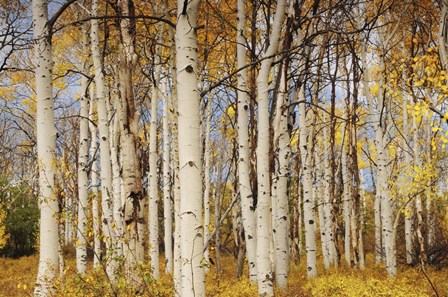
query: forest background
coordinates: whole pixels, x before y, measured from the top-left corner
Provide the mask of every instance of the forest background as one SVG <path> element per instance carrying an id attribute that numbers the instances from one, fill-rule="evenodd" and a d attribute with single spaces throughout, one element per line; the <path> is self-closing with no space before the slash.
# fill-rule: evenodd
<path id="1" fill-rule="evenodd" d="M 203 296 L 207 295 L 278 296 L 446 296 L 448 292 L 444 279 L 448 257 L 447 225 L 448 169 L 448 1 L 405 1 L 383 0 L 355 1 L 308 0 L 246 1 L 207 1 L 69 0 L 61 2 L 42 0 L 1 0 L 0 15 L 0 255 L 20 260 L 1 259 L 5 269 L 5 297 L 32 293 L 36 296 L 111 296 L 154 295 Z"/>

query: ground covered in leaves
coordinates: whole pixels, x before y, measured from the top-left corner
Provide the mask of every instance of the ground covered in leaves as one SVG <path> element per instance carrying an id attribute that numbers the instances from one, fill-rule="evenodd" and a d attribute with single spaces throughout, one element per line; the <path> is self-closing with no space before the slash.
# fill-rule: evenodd
<path id="1" fill-rule="evenodd" d="M 276 296 L 319 297 L 323 296 L 346 297 L 388 296 L 393 297 L 448 296 L 448 283 L 446 279 L 448 270 L 434 270 L 428 267 L 426 275 L 417 268 L 400 267 L 400 273 L 396 278 L 387 277 L 384 267 L 374 265 L 370 259 L 367 270 L 362 271 L 346 267 L 328 270 L 313 280 L 307 280 L 303 263 L 297 267 L 292 264 L 288 290 L 276 290 Z M 36 275 L 38 262 L 38 255 L 16 259 L 0 258 L 0 296 L 10 297 L 31 296 Z M 66 262 L 65 279 L 57 284 L 58 290 L 57 296 L 99 296 L 113 296 L 114 294 L 102 271 L 91 271 L 86 277 L 81 277 L 75 273 L 75 264 L 72 256 Z M 223 273 L 218 277 L 212 265 L 207 277 L 207 296 L 242 296 L 257 296 L 257 289 L 255 284 L 250 283 L 247 279 L 237 280 L 235 276 L 236 268 L 234 258 L 230 257 L 223 257 Z M 172 279 L 165 274 L 158 283 L 153 281 L 146 267 L 142 267 L 142 276 L 145 292 L 139 296 L 173 296 Z M 138 296 L 126 284 L 124 280 L 120 280 L 114 293 L 119 296 Z"/>

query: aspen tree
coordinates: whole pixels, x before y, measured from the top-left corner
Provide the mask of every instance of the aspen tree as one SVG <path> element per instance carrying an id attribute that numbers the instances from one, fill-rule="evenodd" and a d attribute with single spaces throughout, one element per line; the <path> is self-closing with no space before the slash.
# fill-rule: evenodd
<path id="1" fill-rule="evenodd" d="M 180 224 L 181 276 L 181 296 L 205 296 L 205 274 L 203 263 L 202 189 L 202 169 L 200 139 L 200 121 L 198 83 L 197 51 L 196 28 L 200 0 L 186 1 L 178 0 L 178 14 L 175 37 L 176 49 L 176 58 L 178 109 L 178 130 L 180 199 Z"/>
<path id="2" fill-rule="evenodd" d="M 250 181 L 250 166 L 249 143 L 248 118 L 248 112 L 249 106 L 247 90 L 247 71 L 244 69 L 238 73 L 237 78 L 238 87 L 237 91 L 238 105 L 237 103 L 238 117 L 237 121 L 238 129 L 238 164 L 237 162 L 239 190 L 241 198 L 242 220 L 244 230 L 249 268 L 249 279 L 254 282 L 257 280 L 256 257 L 256 249 L 255 208 Z M 246 18 L 245 13 L 245 1 L 238 0 L 237 46 L 237 61 L 239 70 L 247 64 L 246 59 L 246 50 L 244 45 L 246 40 L 245 33 Z"/>
<path id="3" fill-rule="evenodd" d="M 210 256 L 209 250 L 207 242 L 210 236 L 209 232 L 210 226 L 210 189 L 211 185 L 210 176 L 210 161 L 212 152 L 210 143 L 211 143 L 210 135 L 211 131 L 211 107 L 212 103 L 211 101 L 212 96 L 206 103 L 205 112 L 204 110 L 205 118 L 205 126 L 204 165 L 204 223 L 204 244 L 207 245 L 204 254 L 205 261 L 209 262 Z M 205 265 L 206 273 L 209 269 L 209 265 Z"/>
<path id="4" fill-rule="evenodd" d="M 89 71 L 89 55 L 86 61 L 84 61 L 84 73 L 86 74 L 81 77 L 81 85 L 82 91 L 80 113 L 80 133 L 79 137 L 80 141 L 78 159 L 78 206 L 76 255 L 76 260 L 77 272 L 82 275 L 86 273 L 87 259 L 87 248 L 86 244 L 87 232 L 88 193 L 88 175 L 87 170 L 89 151 L 89 128 L 88 124 L 89 106 L 89 94 L 88 79 L 86 76 Z M 87 24 L 83 24 L 83 48 L 85 52 L 89 53 L 89 40 Z"/>
<path id="5" fill-rule="evenodd" d="M 96 156 L 98 147 L 97 142 L 97 128 L 94 124 L 94 108 L 96 101 L 94 100 L 95 96 L 94 94 L 95 88 L 92 83 L 90 90 L 89 122 L 89 128 L 91 140 L 89 154 L 90 158 L 89 163 L 91 163 L 90 172 L 91 172 L 90 177 L 92 188 L 92 204 L 93 236 L 94 252 L 93 267 L 97 269 L 100 265 L 101 253 L 101 239 L 100 241 L 101 233 L 101 221 L 99 209 L 99 202 L 98 187 L 99 187 L 97 162 L 97 156 Z"/>
<path id="6" fill-rule="evenodd" d="M 288 182 L 289 170 L 290 144 L 288 129 L 288 112 L 287 91 L 287 69 L 286 65 L 282 65 L 280 69 L 280 83 L 277 98 L 276 120 L 275 121 L 276 125 L 274 128 L 274 139 L 276 142 L 276 151 L 278 155 L 278 163 L 276 168 L 275 179 L 276 184 L 275 195 L 276 200 L 273 209 L 275 216 L 273 216 L 275 227 L 275 270 L 276 282 L 279 287 L 284 288 L 287 286 L 287 281 L 289 266 L 289 228 L 288 219 L 289 215 L 288 192 L 287 186 Z"/>
<path id="7" fill-rule="evenodd" d="M 155 68 L 153 75 L 154 76 L 152 88 L 151 105 L 151 116 L 149 142 L 149 185 L 148 189 L 149 195 L 148 220 L 149 242 L 149 254 L 153 279 L 159 279 L 159 248 L 158 235 L 159 231 L 158 224 L 158 185 L 157 162 L 158 155 L 157 154 L 157 134 L 158 102 L 160 95 L 159 89 L 160 85 L 160 78 L 161 68 L 159 54 L 160 56 L 160 46 L 157 46 L 156 51 L 156 55 L 154 58 Z"/>
<path id="8" fill-rule="evenodd" d="M 98 17 L 98 0 L 92 0 L 92 4 L 91 13 L 93 18 L 91 21 L 91 29 L 90 34 L 91 38 L 92 56 L 94 75 L 96 102 L 97 100 L 98 124 L 98 130 L 100 146 L 100 162 L 101 187 L 102 231 L 104 240 L 106 241 L 106 249 L 109 256 L 106 263 L 106 268 L 108 276 L 113 282 L 116 278 L 117 262 L 114 258 L 115 256 L 113 252 L 115 241 L 112 230 L 113 217 L 112 206 L 113 208 L 111 161 L 109 131 L 109 122 L 106 105 L 103 67 L 102 63 L 99 39 L 99 31 L 98 20 L 94 18 Z"/>
<path id="9" fill-rule="evenodd" d="M 123 194 L 125 201 L 123 202 L 124 216 L 124 234 L 125 238 L 124 255 L 126 259 L 125 267 L 129 282 L 134 286 L 140 286 L 140 280 L 135 270 L 137 266 L 141 264 L 143 260 L 144 250 L 144 232 L 145 228 L 144 209 L 144 200 L 143 187 L 137 145 L 139 113 L 136 110 L 133 86 L 133 73 L 137 60 L 137 55 L 135 51 L 135 41 L 136 29 L 134 4 L 132 0 L 123 0 L 118 2 L 121 16 L 124 16 L 120 20 L 120 34 L 121 38 L 120 49 L 120 59 L 118 72 L 119 76 L 119 98 L 117 106 L 117 112 L 119 119 L 121 164 L 123 184 Z"/>
<path id="10" fill-rule="evenodd" d="M 269 86 L 268 79 L 272 67 L 273 55 L 277 53 L 280 39 L 282 24 L 285 17 L 286 5 L 286 1 L 281 0 L 277 2 L 277 6 L 273 21 L 273 28 L 270 35 L 269 46 L 262 56 L 263 59 L 257 79 L 258 113 L 258 130 L 257 137 L 258 141 L 257 152 L 257 165 L 258 197 L 256 213 L 256 217 L 257 227 L 256 231 L 257 239 L 257 256 L 258 292 L 259 296 L 273 296 L 273 275 L 270 266 L 271 219 L 270 208 L 271 207 L 270 188 L 270 171 L 269 156 L 270 152 L 269 119 Z"/>
<path id="11" fill-rule="evenodd" d="M 174 225 L 174 238 L 173 261 L 173 277 L 174 289 L 176 296 L 179 296 L 181 292 L 181 249 L 180 245 L 181 241 L 180 234 L 180 228 L 181 224 L 180 215 L 180 196 L 179 167 L 179 157 L 178 134 L 178 117 L 177 82 L 176 54 L 175 50 L 174 33 L 172 29 L 168 30 L 169 40 L 173 41 L 170 50 L 170 57 L 171 65 L 170 69 L 171 79 L 171 99 L 170 101 L 173 118 L 172 125 L 172 172 L 173 185 L 172 189 L 173 195 Z"/>
<path id="12" fill-rule="evenodd" d="M 306 114 L 305 90 L 305 86 L 301 86 L 299 97 L 299 111 L 300 119 L 299 117 L 300 140 L 299 139 L 302 165 L 303 185 L 303 203 L 304 213 L 303 217 L 305 229 L 305 238 L 307 267 L 307 273 L 308 277 L 313 277 L 317 275 L 316 260 L 316 253 L 317 251 L 315 233 L 315 212 L 314 214 L 315 203 L 313 196 L 312 180 L 313 176 L 312 171 L 312 157 L 310 151 L 309 145 L 312 141 L 307 138 L 312 138 L 312 134 L 309 131 L 307 124 L 309 121 Z"/>
<path id="13" fill-rule="evenodd" d="M 55 196 L 55 165 L 54 154 L 56 147 L 56 131 L 54 119 L 52 84 L 52 46 L 48 23 L 48 2 L 45 0 L 32 0 L 33 15 L 34 43 L 35 78 L 36 84 L 36 120 L 37 150 L 39 177 L 39 197 L 40 219 L 40 230 L 39 265 L 34 295 L 37 296 L 51 296 L 54 292 L 53 284 L 57 276 L 58 262 L 58 248 L 59 244 L 57 215 L 58 211 L 58 202 Z"/>
<path id="14" fill-rule="evenodd" d="M 170 134 L 171 132 L 169 118 L 169 98 L 166 89 L 166 81 L 161 82 L 161 90 L 163 101 L 163 114 L 162 118 L 163 140 L 163 187 L 164 231 L 165 260 L 165 266 L 166 264 L 165 272 L 172 275 L 173 269 L 173 251 L 172 230 L 173 216 L 172 212 L 171 189 L 172 185 L 171 181 L 170 160 Z"/>

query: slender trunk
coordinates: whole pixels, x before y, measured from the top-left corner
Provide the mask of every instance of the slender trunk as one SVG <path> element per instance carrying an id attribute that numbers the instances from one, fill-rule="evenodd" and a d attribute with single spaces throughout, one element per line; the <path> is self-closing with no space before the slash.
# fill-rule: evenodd
<path id="1" fill-rule="evenodd" d="M 151 110 L 150 135 L 149 136 L 149 186 L 148 190 L 149 194 L 148 220 L 149 222 L 148 226 L 149 236 L 149 253 L 152 275 L 155 280 L 159 280 L 159 247 L 158 236 L 159 230 L 158 226 L 159 222 L 158 217 L 158 184 L 157 161 L 158 156 L 157 151 L 157 134 L 158 102 L 160 95 L 159 89 L 160 85 L 160 73 L 161 67 L 158 55 L 160 54 L 160 46 L 157 46 L 156 52 L 156 56 L 154 60 L 155 65 L 153 86 L 152 87 Z"/>
<path id="2" fill-rule="evenodd" d="M 244 230 L 249 268 L 249 278 L 254 283 L 257 279 L 256 258 L 256 244 L 255 203 L 250 182 L 250 166 L 249 143 L 248 118 L 249 100 L 247 92 L 247 70 L 243 70 L 238 73 L 238 92 L 237 90 L 238 102 L 237 106 L 238 112 L 238 151 L 239 155 L 238 164 L 238 174 L 239 190 L 241 198 L 242 218 Z M 246 59 L 245 36 L 244 32 L 246 23 L 245 10 L 245 1 L 238 0 L 238 17 L 237 50 L 238 68 L 242 68 L 247 64 Z"/>
<path id="3" fill-rule="evenodd" d="M 211 114 L 212 96 L 206 104 L 205 117 L 205 136 L 204 159 L 204 215 L 204 243 L 205 245 L 209 237 L 210 229 L 210 187 L 211 183 L 210 178 L 210 160 L 212 152 L 210 146 L 211 138 L 210 140 L 211 124 Z M 207 273 L 209 269 L 209 262 L 210 256 L 208 244 L 204 252 L 204 257 L 207 262 L 205 269 Z"/>
<path id="4" fill-rule="evenodd" d="M 321 158 L 322 151 L 316 150 L 315 162 L 316 178 L 316 184 L 314 188 L 315 194 L 315 198 L 318 204 L 318 212 L 320 235 L 321 243 L 323 260 L 325 269 L 329 268 L 331 264 L 331 260 L 329 250 L 328 237 L 327 232 L 328 234 L 328 224 L 327 222 L 329 218 L 326 216 L 325 207 L 325 202 L 324 198 L 325 196 L 323 192 L 325 180 L 324 173 L 324 167 L 323 162 Z"/>
<path id="5" fill-rule="evenodd" d="M 162 119 L 163 139 L 163 180 L 164 214 L 164 236 L 165 258 L 165 272 L 169 274 L 173 274 L 173 241 L 172 239 L 173 207 L 171 199 L 171 189 L 172 185 L 170 173 L 170 143 L 169 138 L 171 131 L 170 132 L 169 115 L 169 104 L 168 95 L 166 91 L 166 83 L 165 81 L 161 84 L 161 88 L 163 99 L 163 115 Z"/>
<path id="6" fill-rule="evenodd" d="M 173 189 L 172 187 L 173 195 L 174 217 L 174 240 L 173 263 L 173 270 L 174 268 L 173 278 L 174 288 L 176 297 L 181 295 L 181 273 L 182 275 L 181 266 L 181 232 L 180 228 L 181 224 L 180 211 L 180 201 L 179 162 L 178 130 L 178 109 L 177 88 L 175 84 L 177 83 L 177 68 L 176 64 L 174 38 L 173 30 L 169 30 L 170 38 L 174 41 L 170 51 L 170 60 L 172 66 L 170 70 L 171 74 L 171 106 L 173 118 L 172 127 L 172 169 Z"/>
<path id="7" fill-rule="evenodd" d="M 351 245 L 350 230 L 351 214 L 350 216 L 351 209 L 350 205 L 351 199 L 351 179 L 349 176 L 347 154 L 348 156 L 347 137 L 347 124 L 346 126 L 343 139 L 341 157 L 341 161 L 343 180 L 343 202 L 344 224 L 344 245 L 345 259 L 348 266 L 351 266 L 351 254 L 350 249 Z"/>
<path id="8" fill-rule="evenodd" d="M 269 96 L 269 88 L 268 80 L 272 65 L 273 60 L 272 56 L 277 52 L 280 39 L 280 34 L 283 21 L 285 17 L 286 4 L 285 0 L 278 1 L 273 23 L 273 28 L 270 35 L 269 46 L 263 57 L 270 57 L 263 60 L 260 69 L 257 79 L 258 105 L 258 132 L 257 137 L 258 141 L 257 152 L 257 180 L 258 184 L 257 219 L 257 227 L 256 231 L 257 239 L 257 254 L 258 292 L 260 296 L 273 296 L 273 278 L 271 269 L 269 256 L 271 236 L 271 219 L 270 209 L 271 205 L 270 190 L 270 157 Z"/>
<path id="9" fill-rule="evenodd" d="M 213 195 L 215 212 L 214 216 L 215 220 L 215 258 L 217 278 L 219 278 L 222 272 L 221 261 L 221 236 L 220 232 L 221 206 L 222 188 L 223 182 L 222 184 L 223 163 L 224 161 L 222 156 L 217 156 L 216 173 L 216 180 L 215 185 L 213 191 Z"/>
<path id="10" fill-rule="evenodd" d="M 95 91 L 97 104 L 98 120 L 98 129 L 100 142 L 101 178 L 101 187 L 102 229 L 103 237 L 106 242 L 106 254 L 110 256 L 106 261 L 106 269 L 109 278 L 114 281 L 116 277 L 116 271 L 118 267 L 113 252 L 116 241 L 112 236 L 113 215 L 112 210 L 113 203 L 112 198 L 112 181 L 109 136 L 109 121 L 107 112 L 104 85 L 104 78 L 99 39 L 99 33 L 98 20 L 92 18 L 91 23 L 91 37 L 92 55 L 94 71 Z M 92 0 L 92 17 L 98 17 L 98 0 Z"/>
<path id="11" fill-rule="evenodd" d="M 406 207 L 405 212 L 405 237 L 406 257 L 406 261 L 410 266 L 414 261 L 414 253 L 413 234 L 414 232 L 413 227 L 413 223 L 414 215 L 413 217 L 414 208 L 414 204 L 411 202 L 409 202 Z M 405 137 L 404 145 L 408 145 L 407 144 L 406 140 L 411 139 L 410 130 L 408 111 L 407 105 L 410 103 L 407 94 L 405 94 L 405 98 L 403 101 L 403 129 Z M 412 159 L 412 155 L 405 150 L 405 165 L 409 172 Z M 404 185 L 404 194 L 406 197 L 406 199 L 410 199 L 409 190 L 407 189 L 408 185 Z"/>
<path id="12" fill-rule="evenodd" d="M 90 170 L 91 174 L 90 176 L 92 188 L 92 211 L 94 252 L 93 267 L 98 268 L 100 267 L 101 253 L 101 221 L 99 207 L 99 198 L 98 191 L 99 183 L 98 179 L 97 156 L 97 151 L 98 147 L 97 142 L 97 127 L 93 124 L 94 116 L 94 110 L 95 102 L 94 89 L 92 86 L 91 91 L 91 102 L 89 112 L 89 127 L 91 138 L 90 151 L 89 151 L 91 167 Z"/>
<path id="13" fill-rule="evenodd" d="M 302 163 L 303 181 L 303 203 L 304 215 L 303 217 L 305 229 L 305 241 L 307 265 L 307 273 L 308 277 L 313 277 L 317 275 L 316 256 L 315 219 L 314 209 L 315 207 L 312 190 L 313 177 L 312 170 L 312 157 L 310 151 L 308 139 L 314 137 L 308 132 L 305 101 L 305 88 L 303 85 L 300 90 L 299 99 L 299 112 L 300 116 L 299 120 L 300 138 L 299 142 L 300 144 L 300 150 Z"/>
<path id="14" fill-rule="evenodd" d="M 88 175 L 87 170 L 89 151 L 89 125 L 88 121 L 89 109 L 89 95 L 88 80 L 86 76 L 82 76 L 81 81 L 81 87 L 84 95 L 81 97 L 80 118 L 80 130 L 79 141 L 80 141 L 78 157 L 78 207 L 76 257 L 76 261 L 77 273 L 83 275 L 86 273 L 87 267 L 87 223 L 88 201 Z M 89 46 L 87 24 L 83 24 L 83 48 L 85 52 L 88 52 Z M 84 64 L 84 72 L 89 73 L 89 63 L 87 60 Z"/>
<path id="15" fill-rule="evenodd" d="M 287 90 L 287 68 L 282 66 L 280 75 L 281 75 L 279 91 L 277 96 L 276 125 L 274 128 L 274 138 L 277 147 L 276 151 L 278 155 L 278 162 L 275 175 L 276 187 L 276 196 L 275 207 L 273 204 L 273 210 L 275 210 L 275 215 L 273 218 L 275 225 L 275 239 L 274 243 L 275 247 L 275 270 L 276 282 L 279 287 L 284 288 L 287 286 L 287 281 L 289 266 L 289 225 L 288 184 L 290 149 L 290 142 L 288 130 L 288 104 L 286 100 Z"/>
<path id="16" fill-rule="evenodd" d="M 324 168 L 324 208 L 323 212 L 326 219 L 325 222 L 326 237 L 327 237 L 328 252 L 330 264 L 337 266 L 338 264 L 338 258 L 335 239 L 336 237 L 333 232 L 334 232 L 332 216 L 332 195 L 330 194 L 331 188 L 331 172 L 330 161 L 329 159 L 330 155 L 325 155 L 323 163 Z M 328 125 L 323 128 L 324 150 L 328 152 L 329 150 L 328 146 L 330 145 L 329 133 L 329 129 Z M 324 118 L 327 119 L 327 117 Z"/>

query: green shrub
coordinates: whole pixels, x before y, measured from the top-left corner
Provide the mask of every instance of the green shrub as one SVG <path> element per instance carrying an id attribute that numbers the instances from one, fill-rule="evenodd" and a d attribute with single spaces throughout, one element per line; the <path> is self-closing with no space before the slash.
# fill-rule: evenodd
<path id="1" fill-rule="evenodd" d="M 39 209 L 36 195 L 33 194 L 31 189 L 25 184 L 11 185 L 4 180 L 0 180 L 0 202 L 6 215 L 5 221 L 6 233 L 8 237 L 6 244 L 0 251 L 0 255 L 17 258 L 26 255 L 30 255 L 35 252 L 37 235 L 38 235 Z"/>

